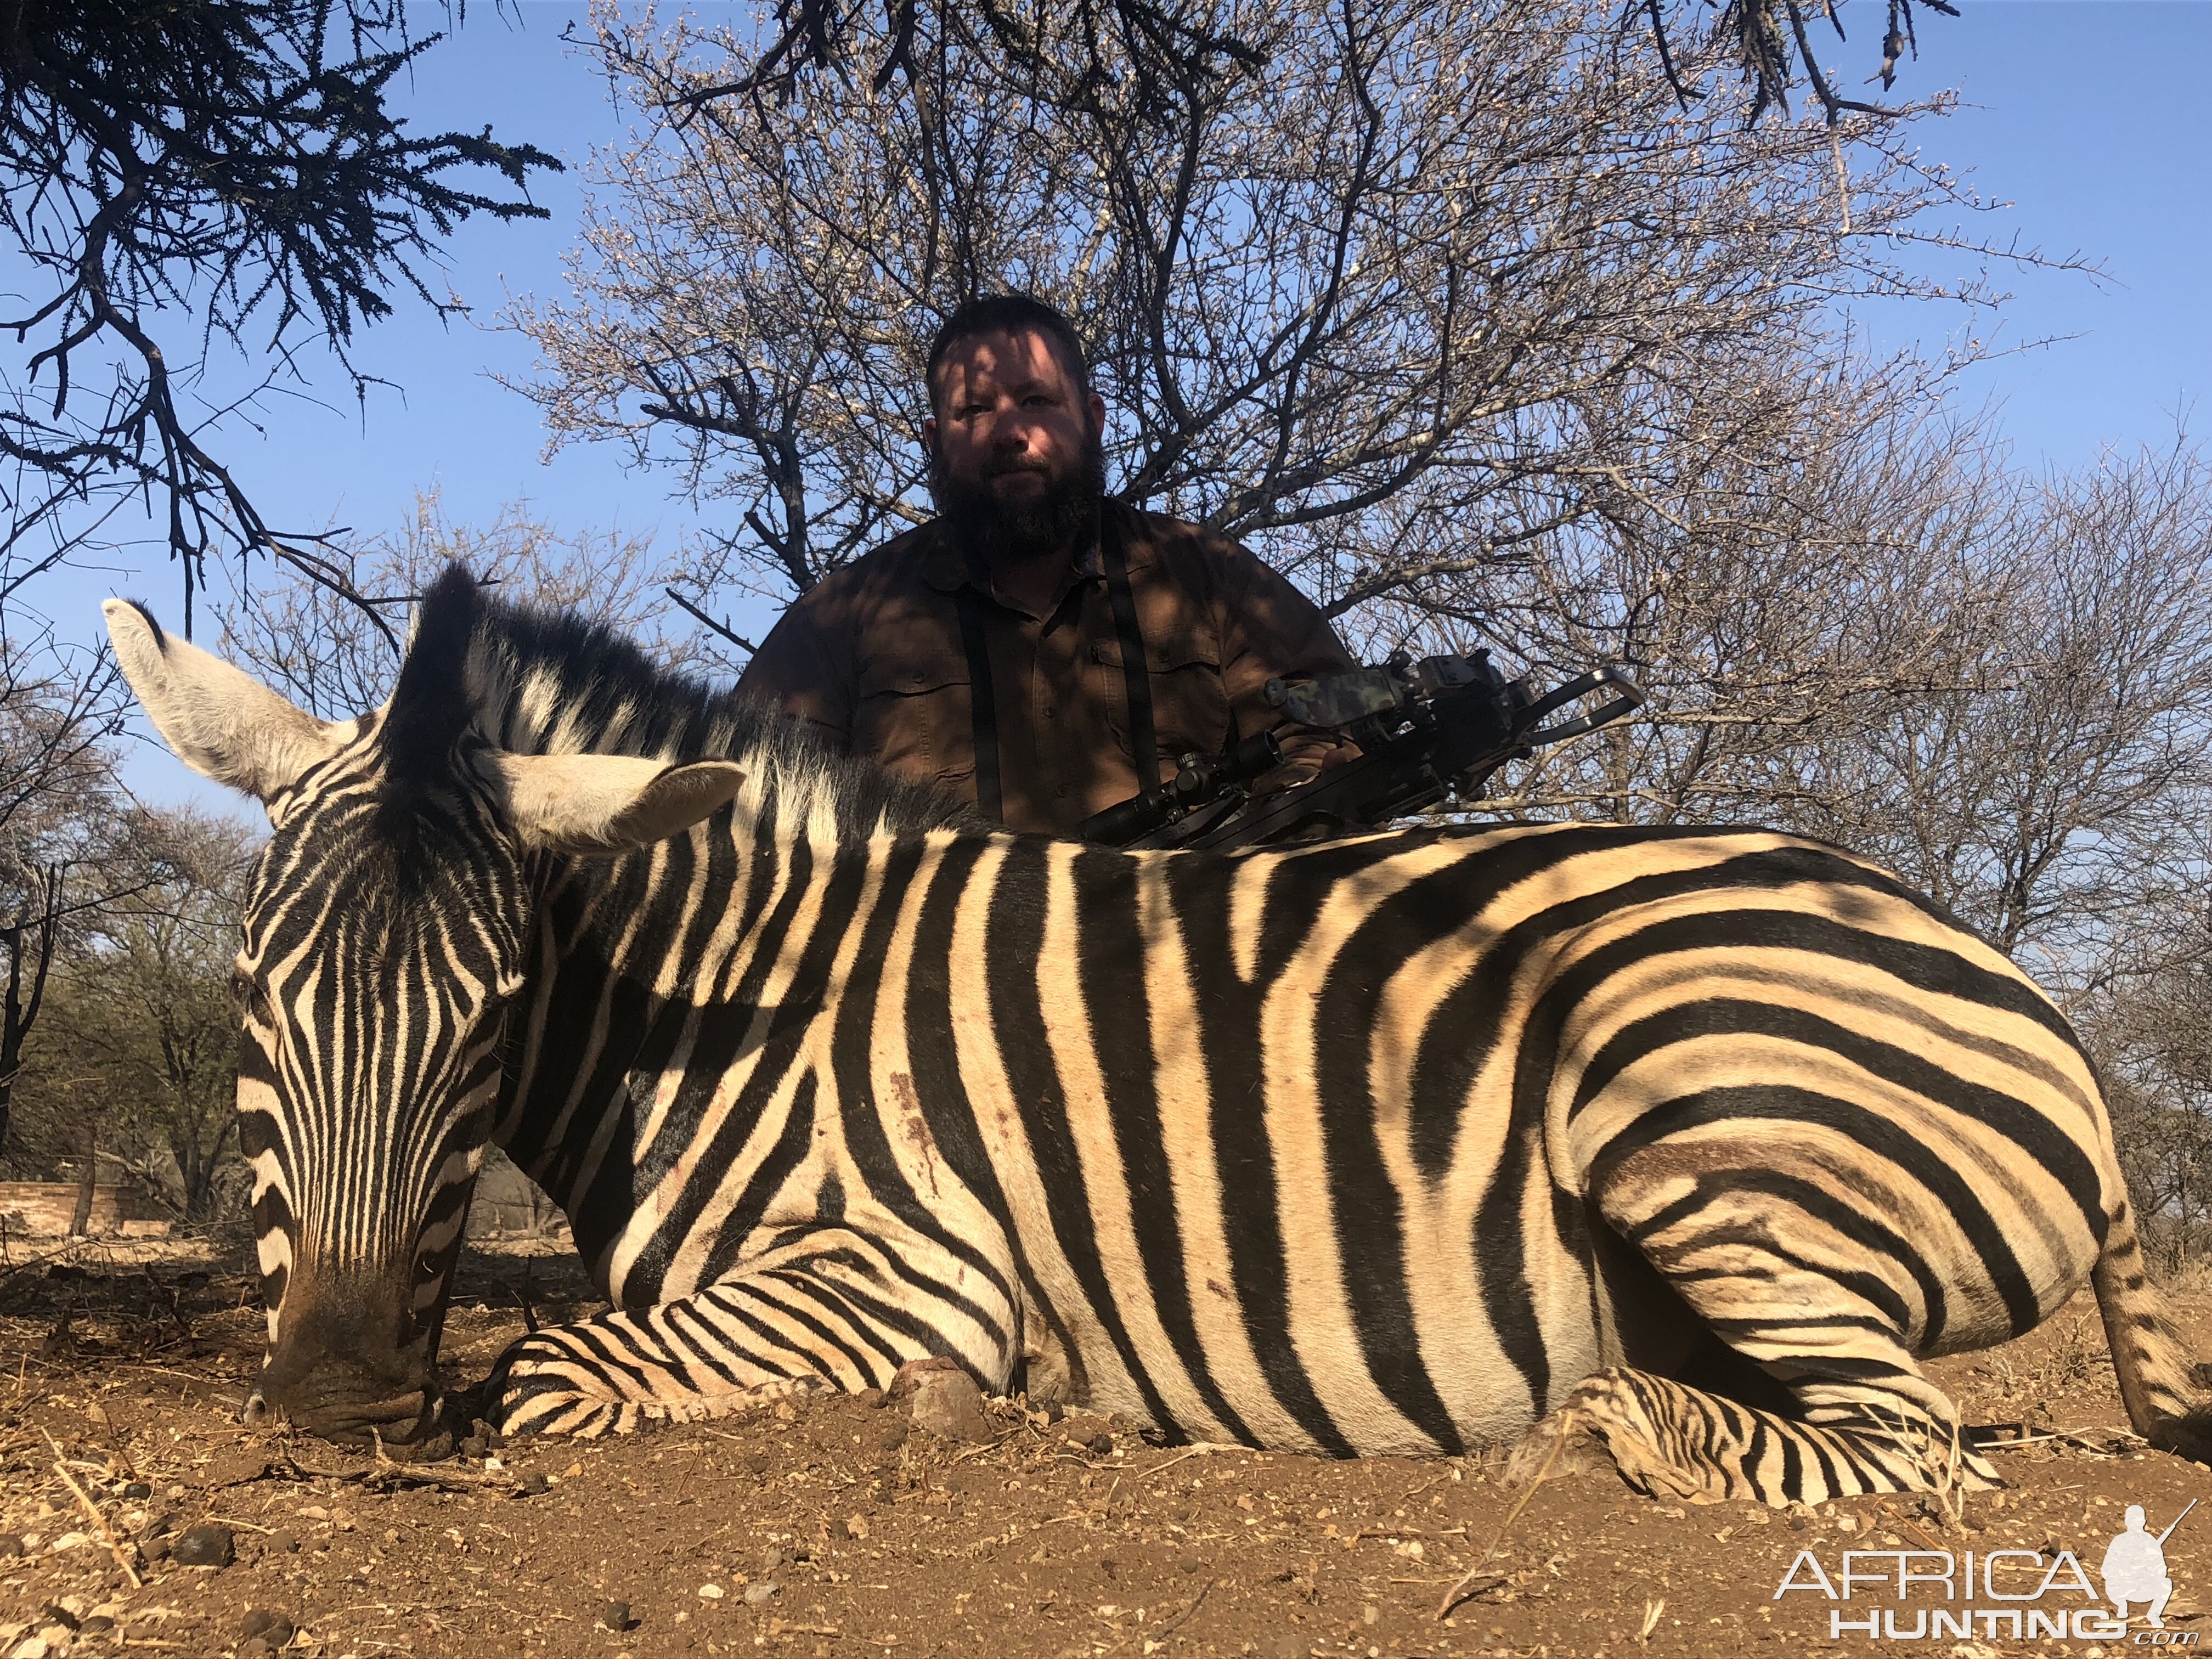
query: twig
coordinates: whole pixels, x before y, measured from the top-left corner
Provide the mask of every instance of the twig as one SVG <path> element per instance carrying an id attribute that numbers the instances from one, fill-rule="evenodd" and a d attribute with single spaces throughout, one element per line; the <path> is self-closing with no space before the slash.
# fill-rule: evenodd
<path id="1" fill-rule="evenodd" d="M 1192 1457 L 1218 1453 L 1247 1449 L 1237 1445 L 1221 1443 L 1197 1442 L 1181 1452 L 1139 1473 L 1139 1479 L 1146 1479 Z"/>
<path id="2" fill-rule="evenodd" d="M 1468 1529 L 1464 1527 L 1433 1530 L 1408 1527 L 1378 1527 L 1359 1529 L 1351 1535 L 1354 1540 L 1387 1537 L 1394 1538 L 1408 1537 L 1415 1538 L 1460 1536 L 1465 1534 Z"/>
<path id="3" fill-rule="evenodd" d="M 665 586 L 664 591 L 673 602 L 711 630 L 750 654 L 757 653 L 758 646 L 734 632 L 726 623 L 718 621 L 698 605 L 687 599 L 672 586 Z"/>
<path id="4" fill-rule="evenodd" d="M 47 1437 L 56 1455 L 53 1468 L 91 1519 L 107 1545 L 115 1561 L 124 1572 L 134 1589 L 143 1588 L 143 1583 L 98 1508 L 70 1472 L 58 1442 L 49 1433 Z"/>
<path id="5" fill-rule="evenodd" d="M 955 1466 L 970 1458 L 981 1455 L 994 1450 L 1024 1431 L 1028 1425 L 1024 1424 L 1000 1436 L 992 1441 L 966 1449 L 949 1460 L 947 1468 Z"/>
<path id="6" fill-rule="evenodd" d="M 1504 1537 L 1551 1472 L 1561 1450 L 1579 1423 L 1579 1413 L 1571 1409 L 1562 1410 L 1558 1433 L 1538 1473 L 1504 1519 L 1490 1543 L 1464 1576 L 1446 1592 L 1433 1617 L 1441 1621 L 1462 1601 L 1476 1592 L 1476 1581 L 1486 1576 L 1494 1580 L 1504 1578 L 1502 1574 L 1485 1574 L 1484 1568 L 1495 1555 Z"/>
<path id="7" fill-rule="evenodd" d="M 1176 1618 L 1152 1632 L 1152 1639 L 1157 1641 L 1180 1628 L 1194 1616 L 1206 1596 L 1219 1581 L 1210 1579 L 1199 1591 L 1187 1608 Z"/>

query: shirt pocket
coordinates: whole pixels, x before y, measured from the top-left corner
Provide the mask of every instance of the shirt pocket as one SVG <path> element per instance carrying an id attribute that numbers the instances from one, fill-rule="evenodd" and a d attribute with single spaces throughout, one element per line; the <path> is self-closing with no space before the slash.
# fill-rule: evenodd
<path id="1" fill-rule="evenodd" d="M 1219 754 L 1227 748 L 1232 728 L 1232 714 L 1222 681 L 1220 648 L 1216 640 L 1200 630 L 1180 630 L 1164 637 L 1146 639 L 1145 650 L 1157 748 L 1162 761 L 1170 763 L 1184 753 Z M 1121 642 L 1117 638 L 1097 642 L 1091 650 L 1110 732 L 1126 753 L 1133 756 Z"/>
<path id="2" fill-rule="evenodd" d="M 963 656 L 941 652 L 884 653 L 869 658 L 860 666 L 852 739 L 852 752 L 873 758 L 893 773 L 912 781 L 930 781 L 973 771 L 972 706 L 969 668 Z"/>

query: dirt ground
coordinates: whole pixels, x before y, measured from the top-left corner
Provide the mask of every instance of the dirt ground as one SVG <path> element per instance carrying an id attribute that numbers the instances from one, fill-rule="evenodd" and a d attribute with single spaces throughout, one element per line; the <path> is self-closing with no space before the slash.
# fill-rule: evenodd
<path id="1" fill-rule="evenodd" d="M 600 1443 L 520 1443 L 430 1468 L 392 1468 L 312 1440 L 246 1432 L 231 1415 L 258 1360 L 263 1318 L 243 1255 L 94 1249 L 26 1264 L 19 1248 L 0 1287 L 0 1659 L 131 1650 L 263 1659 L 277 1647 L 326 1659 L 773 1653 L 903 1659 L 934 1655 L 1598 1656 L 1932 1652 L 1980 1659 L 2020 1651 L 2103 1656 L 2196 1634 L 2212 1597 L 2212 1504 L 2187 1518 L 2166 1548 L 2176 1589 L 2161 1636 L 2138 1624 L 2126 1638 L 2013 1635 L 2002 1595 L 2028 1595 L 2070 1549 L 2094 1577 L 2126 1504 L 2145 1504 L 2155 1531 L 2212 1486 L 2208 1471 L 2144 1448 L 2127 1434 L 2099 1324 L 2087 1298 L 2024 1341 L 1936 1367 L 1974 1421 L 2022 1424 L 2028 1443 L 1997 1455 L 2011 1490 L 1966 1495 L 1958 1513 L 1930 1499 L 1862 1498 L 1790 1515 L 1740 1504 L 1686 1507 L 1636 1497 L 1606 1465 L 1569 1454 L 1525 1501 L 1484 1461 L 1334 1462 L 1237 1450 L 1151 1447 L 1121 1425 L 994 1405 L 994 1441 L 957 1445 L 911 1426 L 902 1407 L 840 1397 Z M 592 1306 L 574 1261 L 469 1255 L 445 1345 L 450 1375 L 473 1381 L 524 1325 L 524 1301 L 552 1321 Z M 1844 1553 L 1902 1550 L 2007 1555 L 1969 1596 L 1919 1584 L 1899 1603 L 1895 1556 L 1858 1558 L 1888 1583 L 1831 1601 L 1813 1581 L 1842 1572 Z M 2212 1354 L 2212 1299 L 2187 1294 L 2178 1304 L 2200 1352 Z M 1942 1625 L 1912 1642 L 1913 1616 L 1931 1607 L 1966 1610 L 1969 1640 Z M 228 1565 L 179 1565 L 198 1548 L 222 1550 L 205 1525 L 229 1530 Z M 2032 1607 L 2088 1608 L 2066 1577 Z M 1831 1631 L 1887 1611 L 1899 1633 Z M 1472 1594 L 1441 1619 L 1439 1603 L 1473 1569 Z"/>

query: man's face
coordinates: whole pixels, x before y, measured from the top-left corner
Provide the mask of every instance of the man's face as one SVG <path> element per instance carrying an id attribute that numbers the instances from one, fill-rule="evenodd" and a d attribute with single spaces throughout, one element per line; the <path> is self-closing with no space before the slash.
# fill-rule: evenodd
<path id="1" fill-rule="evenodd" d="M 1018 559 L 1063 550 L 1103 492 L 1103 402 L 1095 393 L 1085 398 L 1046 335 L 1026 331 L 980 335 L 953 345 L 940 363 L 932 416 L 924 424 L 924 440 L 933 456 L 932 481 L 941 511 L 981 542 L 988 556 Z"/>

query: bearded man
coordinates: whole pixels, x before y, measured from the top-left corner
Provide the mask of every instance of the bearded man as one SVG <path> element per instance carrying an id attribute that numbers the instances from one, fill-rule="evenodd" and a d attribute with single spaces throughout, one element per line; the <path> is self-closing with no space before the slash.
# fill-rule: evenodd
<path id="1" fill-rule="evenodd" d="M 925 375 L 932 412 L 922 428 L 939 516 L 826 577 L 788 609 L 746 668 L 739 689 L 815 726 L 830 745 L 957 796 L 1014 830 L 1069 835 L 1092 814 L 1172 777 L 1182 755 L 1220 756 L 1259 730 L 1276 731 L 1286 763 L 1261 785 L 1277 787 L 1313 775 L 1333 754 L 1329 735 L 1285 723 L 1262 695 L 1269 678 L 1315 678 L 1357 665 L 1313 604 L 1244 548 L 1217 533 L 1107 497 L 1103 445 L 1103 410 L 1077 331 L 1059 311 L 1028 295 L 1004 295 L 969 301 L 948 318 L 932 344 Z"/>

